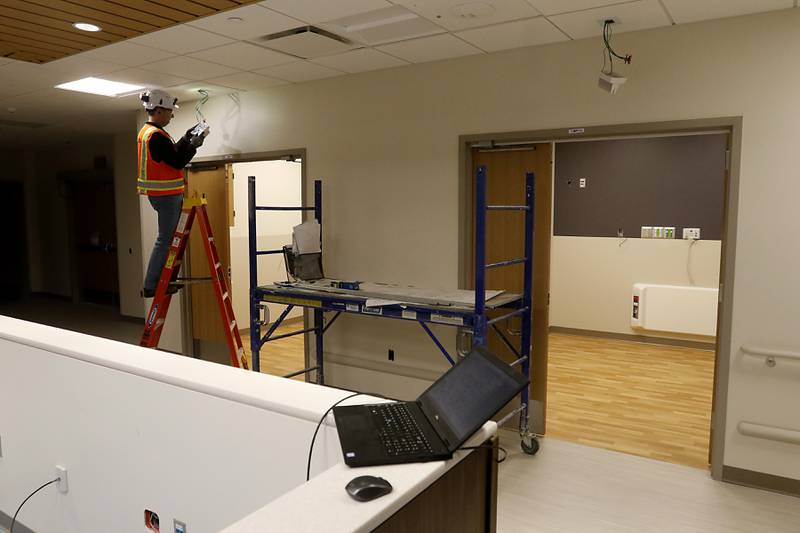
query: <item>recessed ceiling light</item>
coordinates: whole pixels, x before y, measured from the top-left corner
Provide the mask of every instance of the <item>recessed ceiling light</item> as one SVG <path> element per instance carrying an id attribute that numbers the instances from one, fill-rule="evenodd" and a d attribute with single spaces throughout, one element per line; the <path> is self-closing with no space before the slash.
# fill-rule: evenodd
<path id="1" fill-rule="evenodd" d="M 73 23 L 73 27 L 79 30 L 90 32 L 97 32 L 101 31 L 101 27 L 90 23 L 82 22 Z"/>
<path id="2" fill-rule="evenodd" d="M 145 88 L 142 86 L 90 77 L 82 79 L 58 85 L 55 88 L 100 95 L 109 96 L 118 96 L 133 93 Z"/>
<path id="3" fill-rule="evenodd" d="M 243 18 L 236 16 L 231 16 L 226 19 L 228 22 L 237 23 L 243 22 Z"/>

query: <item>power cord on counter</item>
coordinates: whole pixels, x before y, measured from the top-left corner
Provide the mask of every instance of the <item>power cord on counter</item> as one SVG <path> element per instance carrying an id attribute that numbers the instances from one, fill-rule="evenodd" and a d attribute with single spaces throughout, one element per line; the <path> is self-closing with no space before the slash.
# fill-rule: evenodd
<path id="1" fill-rule="evenodd" d="M 495 463 L 499 464 L 505 461 L 508 456 L 508 453 L 506 449 L 500 446 L 488 445 L 479 445 L 475 446 L 466 446 L 458 448 L 458 450 L 472 450 L 482 448 L 492 449 L 497 448 L 498 450 L 503 452 L 502 457 L 499 456 Z"/>

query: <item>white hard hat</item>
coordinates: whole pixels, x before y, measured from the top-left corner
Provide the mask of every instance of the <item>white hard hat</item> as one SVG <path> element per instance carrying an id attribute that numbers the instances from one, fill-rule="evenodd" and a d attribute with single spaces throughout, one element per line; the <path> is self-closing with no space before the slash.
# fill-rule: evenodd
<path id="1" fill-rule="evenodd" d="M 173 97 L 165 91 L 158 89 L 153 89 L 151 90 L 146 90 L 140 94 L 140 99 L 147 111 L 151 111 L 158 107 L 160 107 L 171 110 L 180 108 L 177 104 L 178 99 Z"/>

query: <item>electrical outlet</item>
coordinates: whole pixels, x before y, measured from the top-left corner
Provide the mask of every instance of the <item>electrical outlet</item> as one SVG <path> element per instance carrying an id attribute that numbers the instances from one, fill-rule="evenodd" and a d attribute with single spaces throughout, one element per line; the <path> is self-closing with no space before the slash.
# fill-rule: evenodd
<path id="1" fill-rule="evenodd" d="M 174 533 L 186 533 L 187 531 L 186 524 L 176 519 L 173 520 L 174 528 Z"/>
<path id="2" fill-rule="evenodd" d="M 586 188 L 587 183 L 587 179 L 585 178 L 580 178 L 579 181 L 579 188 Z"/>
<path id="3" fill-rule="evenodd" d="M 389 361 L 394 361 L 395 355 L 394 351 L 393 349 L 389 349 L 388 352 L 388 357 Z"/>
<path id="4" fill-rule="evenodd" d="M 700 240 L 700 228 L 683 228 L 683 239 L 692 240 Z"/>
<path id="5" fill-rule="evenodd" d="M 56 465 L 55 469 L 56 473 L 56 477 L 60 479 L 57 485 L 59 492 L 64 493 L 68 493 L 68 479 L 67 470 L 64 466 Z"/>

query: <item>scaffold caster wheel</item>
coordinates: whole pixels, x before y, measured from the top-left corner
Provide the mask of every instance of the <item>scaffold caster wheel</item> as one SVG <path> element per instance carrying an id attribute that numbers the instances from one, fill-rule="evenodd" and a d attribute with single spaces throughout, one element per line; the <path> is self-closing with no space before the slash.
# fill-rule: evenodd
<path id="1" fill-rule="evenodd" d="M 540 446 L 537 438 L 533 436 L 524 436 L 521 440 L 521 448 L 523 452 L 529 455 L 535 455 L 538 451 Z"/>

